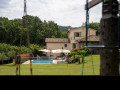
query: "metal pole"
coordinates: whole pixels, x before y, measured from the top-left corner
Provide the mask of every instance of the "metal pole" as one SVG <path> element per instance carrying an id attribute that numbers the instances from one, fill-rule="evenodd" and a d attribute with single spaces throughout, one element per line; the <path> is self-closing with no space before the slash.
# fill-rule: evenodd
<path id="1" fill-rule="evenodd" d="M 16 75 L 18 75 L 18 64 L 16 64 Z"/>
<path id="2" fill-rule="evenodd" d="M 20 75 L 20 67 L 21 61 L 20 63 L 21 59 L 21 56 L 19 54 L 19 60 L 18 58 L 19 62 L 18 60 L 19 64 L 19 77 Z"/>
<path id="3" fill-rule="evenodd" d="M 30 55 L 30 69 L 31 75 L 33 75 L 32 70 L 33 72 L 32 65 L 32 57 Z"/>
<path id="4" fill-rule="evenodd" d="M 50 50 L 50 61 L 51 59 L 51 48 Z"/>
<path id="5" fill-rule="evenodd" d="M 20 75 L 20 59 L 19 61 L 19 77 Z"/>
<path id="6" fill-rule="evenodd" d="M 27 11 L 26 0 L 24 0 L 24 12 L 23 16 L 26 16 L 27 15 Z"/>
<path id="7" fill-rule="evenodd" d="M 86 46 L 88 46 L 87 40 L 88 32 L 88 14 L 89 16 L 88 11 L 89 13 L 88 4 L 88 0 L 86 0 Z"/>
<path id="8" fill-rule="evenodd" d="M 63 53 L 63 46 L 62 48 L 62 55 Z M 63 63 L 63 57 L 62 59 L 62 65 Z"/>
<path id="9" fill-rule="evenodd" d="M 119 37 L 118 35 L 119 45 L 119 49 L 120 47 L 120 0 L 119 0 L 118 5 L 119 3 L 119 10 L 118 8 L 119 12 L 119 22 L 118 25 L 119 23 L 118 27 L 119 25 L 118 30 Z"/>

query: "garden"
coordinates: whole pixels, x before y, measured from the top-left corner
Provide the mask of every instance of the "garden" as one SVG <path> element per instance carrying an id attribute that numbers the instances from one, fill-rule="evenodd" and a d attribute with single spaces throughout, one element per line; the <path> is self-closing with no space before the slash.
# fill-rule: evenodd
<path id="1" fill-rule="evenodd" d="M 100 55 L 92 55 L 91 51 L 89 50 L 91 49 L 86 49 L 86 52 L 85 52 L 84 48 L 82 49 L 74 49 L 69 55 L 69 63 L 67 64 L 32 64 L 33 71 L 33 75 L 100 75 Z M 16 66 L 13 62 L 13 60 L 16 52 L 17 54 L 19 50 L 19 47 L 15 46 L 12 46 L 8 44 L 3 43 L 1 44 L 0 45 L 0 63 L 1 61 L 0 70 L 0 75 L 10 75 L 15 76 L 16 74 Z M 21 64 L 20 67 L 21 67 L 20 70 L 20 75 L 31 75 L 30 72 L 30 65 L 28 64 Z M 37 45 L 33 45 L 32 43 L 31 48 L 31 49 L 34 55 L 36 55 L 39 53 L 37 52 L 40 48 L 41 49 L 43 48 Z M 29 49 L 24 46 L 22 46 L 22 53 L 27 53 L 28 50 Z M 8 62 L 3 64 L 2 64 L 3 62 Z M 84 54 L 86 53 L 86 55 Z M 84 63 L 83 61 L 84 59 Z"/>
<path id="2" fill-rule="evenodd" d="M 33 75 L 82 75 L 82 69 L 83 71 L 83 75 L 100 75 L 100 56 L 98 55 L 93 55 L 94 68 L 94 72 L 93 70 L 93 66 L 92 63 L 91 56 L 86 56 L 85 59 L 84 67 L 83 69 L 83 64 L 81 63 L 80 65 L 79 62 L 77 62 L 69 64 L 34 64 L 32 65 L 33 71 Z M 15 65 L 7 64 L 8 65 L 0 66 L 0 75 L 10 75 L 15 76 L 16 74 L 16 67 Z M 30 72 L 30 67 L 29 63 L 28 65 L 21 64 L 23 65 L 20 65 L 21 69 L 20 68 L 21 75 L 31 75 Z"/>
<path id="3" fill-rule="evenodd" d="M 18 46 L 8 44 L 4 43 L 0 43 L 0 65 L 3 64 L 5 64 L 12 63 L 14 58 L 16 57 L 14 56 L 19 54 L 20 47 Z M 37 51 L 41 49 L 44 47 L 35 44 L 31 44 L 30 47 L 31 52 L 34 54 L 35 57 L 37 54 L 43 54 Z M 23 46 L 21 46 L 21 54 L 28 53 L 28 49 L 29 50 L 27 47 Z"/>

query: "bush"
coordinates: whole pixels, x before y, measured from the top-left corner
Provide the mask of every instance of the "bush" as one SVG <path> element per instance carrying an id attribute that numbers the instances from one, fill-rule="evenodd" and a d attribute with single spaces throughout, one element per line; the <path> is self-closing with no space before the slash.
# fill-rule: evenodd
<path id="1" fill-rule="evenodd" d="M 3 59 L 7 59 L 14 58 L 15 53 L 17 53 L 17 55 L 19 51 L 19 47 L 18 46 L 14 46 L 4 43 L 0 43 L 0 58 Z M 21 50 L 22 55 L 24 53 L 28 53 L 28 49 L 29 50 L 27 47 L 23 46 L 22 45 Z"/>
<path id="2" fill-rule="evenodd" d="M 6 53 L 11 50 L 10 45 L 9 44 L 1 43 L 0 44 L 0 54 L 2 52 Z"/>
<path id="3" fill-rule="evenodd" d="M 21 46 L 21 54 L 28 53 L 29 52 L 29 48 L 25 47 L 26 46 Z M 30 52 L 31 52 L 31 51 L 30 50 Z"/>
<path id="4" fill-rule="evenodd" d="M 10 47 L 12 51 L 19 52 L 19 47 L 17 46 L 12 46 Z"/>
<path id="5" fill-rule="evenodd" d="M 16 46 L 13 46 L 9 44 L 4 43 L 0 43 L 0 59 L 2 60 L 3 59 L 7 59 L 14 58 L 15 54 L 19 54 L 19 51 L 20 47 Z M 30 52 L 34 54 L 35 55 L 37 55 L 44 54 L 38 51 L 39 50 L 43 49 L 41 48 L 43 47 L 35 44 L 31 44 L 30 47 Z M 29 53 L 29 48 L 25 47 L 26 46 L 21 46 L 21 52 L 20 51 L 21 54 L 28 53 Z"/>
<path id="6" fill-rule="evenodd" d="M 15 54 L 15 51 L 13 49 L 11 52 L 10 50 L 7 54 L 8 57 L 10 58 L 14 58 Z"/>
<path id="7" fill-rule="evenodd" d="M 85 52 L 85 48 L 81 48 L 83 49 L 74 49 L 70 54 L 69 52 L 69 57 L 74 60 L 71 61 L 76 62 L 79 60 L 79 59 L 84 57 Z M 89 55 L 90 53 L 90 49 L 86 49 L 86 55 Z M 71 58 L 72 57 L 74 58 Z"/>
<path id="8" fill-rule="evenodd" d="M 65 57 L 65 55 L 66 54 L 62 53 L 61 52 L 60 57 Z"/>
<path id="9" fill-rule="evenodd" d="M 34 55 L 34 56 L 39 55 L 43 55 L 43 53 L 38 51 L 39 50 L 43 49 L 43 47 L 35 44 L 31 44 L 30 47 L 31 50 Z"/>
<path id="10" fill-rule="evenodd" d="M 76 55 L 76 59 L 78 59 L 83 58 L 83 55 Z"/>
<path id="11" fill-rule="evenodd" d="M 77 55 L 77 52 L 73 51 L 70 53 L 69 52 L 69 57 L 71 57 Z"/>
<path id="12" fill-rule="evenodd" d="M 3 53 L 0 53 L 0 61 L 10 59 L 5 55 L 4 51 Z"/>

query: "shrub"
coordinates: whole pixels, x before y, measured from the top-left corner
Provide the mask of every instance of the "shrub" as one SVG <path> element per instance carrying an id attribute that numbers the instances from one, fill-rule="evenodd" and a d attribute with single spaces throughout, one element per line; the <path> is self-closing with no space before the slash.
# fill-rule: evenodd
<path id="1" fill-rule="evenodd" d="M 0 52 L 5 52 L 6 53 L 11 50 L 10 45 L 9 44 L 1 43 L 0 44 Z"/>
<path id="2" fill-rule="evenodd" d="M 3 53 L 0 53 L 0 61 L 10 59 L 5 55 L 4 51 Z"/>
<path id="3" fill-rule="evenodd" d="M 18 46 L 13 46 L 9 44 L 4 43 L 0 43 L 0 57 L 1 59 L 5 59 L 14 58 L 15 53 L 18 54 L 19 54 L 19 51 L 20 47 Z M 40 54 L 38 55 L 42 54 L 44 54 L 38 51 L 39 50 L 43 49 L 41 48 L 43 47 L 35 44 L 31 44 L 30 47 L 30 52 L 31 52 L 35 55 Z M 21 53 L 20 51 L 21 54 L 28 53 L 29 53 L 29 48 L 25 47 L 26 46 L 21 46 Z"/>
<path id="4" fill-rule="evenodd" d="M 81 48 L 83 49 L 74 49 L 70 54 L 69 52 L 69 57 L 73 57 L 73 60 L 71 60 L 77 62 L 79 59 L 84 57 L 85 52 L 85 48 Z M 87 48 L 86 51 L 86 55 L 89 55 L 90 53 L 90 49 Z"/>
<path id="5" fill-rule="evenodd" d="M 26 46 L 21 46 L 21 54 L 28 53 L 29 52 L 29 48 L 25 47 Z"/>
<path id="6" fill-rule="evenodd" d="M 70 53 L 69 52 L 69 57 L 77 55 L 77 52 L 73 51 Z"/>
<path id="7" fill-rule="evenodd" d="M 43 47 L 35 44 L 31 44 L 30 47 L 31 50 L 34 55 L 35 56 L 39 54 L 39 55 L 43 55 L 43 53 L 38 51 L 39 50 L 43 49 Z"/>
<path id="8" fill-rule="evenodd" d="M 15 51 L 13 49 L 11 52 L 10 50 L 7 54 L 8 57 L 10 58 L 14 58 L 15 54 Z"/>

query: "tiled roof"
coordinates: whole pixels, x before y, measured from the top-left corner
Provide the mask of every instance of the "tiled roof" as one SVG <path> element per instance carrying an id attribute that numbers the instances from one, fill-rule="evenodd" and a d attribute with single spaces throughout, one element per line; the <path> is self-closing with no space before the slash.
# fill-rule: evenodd
<path id="1" fill-rule="evenodd" d="M 69 42 L 68 38 L 46 38 L 45 42 L 48 43 L 69 43 Z"/>
<path id="2" fill-rule="evenodd" d="M 81 29 L 85 30 L 87 28 L 84 26 L 79 27 L 72 28 L 69 30 Z M 89 30 L 92 30 L 97 31 L 95 29 L 89 28 Z M 69 26 L 69 28 L 70 28 L 70 27 Z"/>
<path id="3" fill-rule="evenodd" d="M 87 41 L 95 42 L 99 42 L 100 40 L 98 36 L 92 35 L 90 36 L 88 36 Z M 86 40 L 86 38 L 83 38 L 78 41 L 85 42 Z"/>

